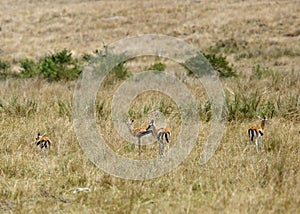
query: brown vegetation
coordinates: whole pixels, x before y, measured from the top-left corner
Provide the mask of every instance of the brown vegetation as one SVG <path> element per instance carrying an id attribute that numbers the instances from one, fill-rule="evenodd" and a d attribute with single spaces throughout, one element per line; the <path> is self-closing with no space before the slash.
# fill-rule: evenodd
<path id="1" fill-rule="evenodd" d="M 102 1 L 90 0 L 82 1 L 76 0 L 30 1 L 2 0 L 0 10 L 0 59 L 13 63 L 12 70 L 18 70 L 17 63 L 26 57 L 36 59 L 52 51 L 66 48 L 73 51 L 78 57 L 125 37 L 140 34 L 164 34 L 181 38 L 202 51 L 225 56 L 237 72 L 238 77 L 221 79 L 226 95 L 229 112 L 226 130 L 221 143 L 212 159 L 206 165 L 199 165 L 198 159 L 210 127 L 210 111 L 204 88 L 182 68 L 165 59 L 166 70 L 178 68 L 177 77 L 186 84 L 202 105 L 200 134 L 191 154 L 177 169 L 159 178 L 143 181 L 131 181 L 114 177 L 100 170 L 91 163 L 78 144 L 72 125 L 72 98 L 76 81 L 60 82 L 49 82 L 39 77 L 27 79 L 6 79 L 0 81 L 0 212 L 33 213 L 61 212 L 66 213 L 217 213 L 300 213 L 300 146 L 299 142 L 300 112 L 300 49 L 299 36 L 284 36 L 300 25 L 300 9 L 298 0 L 286 1 L 194 1 L 190 0 L 178 1 L 142 1 L 124 0 Z M 138 159 L 138 150 L 117 136 L 112 138 L 113 127 L 109 113 L 112 96 L 123 80 L 113 81 L 108 77 L 106 86 L 99 89 L 96 104 L 99 128 L 109 142 L 109 146 L 123 156 Z M 171 142 L 175 141 L 179 131 L 176 125 L 181 120 L 177 116 L 178 110 L 170 98 L 160 96 L 154 93 L 150 96 L 144 94 L 133 101 L 132 108 L 137 124 L 145 124 L 149 118 L 143 107 L 148 106 L 152 110 L 162 107 L 172 132 Z M 259 154 L 248 146 L 247 130 L 250 125 L 258 123 L 255 113 L 267 114 L 271 124 L 264 129 L 263 151 Z M 41 159 L 40 152 L 34 144 L 34 138 L 38 132 L 47 133 L 53 142 L 46 163 Z M 135 72 L 151 65 L 155 59 L 151 57 L 126 63 L 128 70 Z M 152 158 L 158 156 L 158 143 L 143 147 L 142 158 Z M 72 189 L 88 187 L 90 191 L 73 194 Z"/>

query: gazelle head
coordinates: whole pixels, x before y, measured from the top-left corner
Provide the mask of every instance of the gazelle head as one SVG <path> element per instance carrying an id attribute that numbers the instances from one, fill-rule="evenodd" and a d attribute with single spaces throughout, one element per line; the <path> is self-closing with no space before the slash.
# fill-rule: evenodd
<path id="1" fill-rule="evenodd" d="M 38 143 L 39 141 L 42 137 L 43 136 L 39 133 L 41 132 L 38 132 L 37 137 L 35 139 L 35 143 Z"/>
<path id="2" fill-rule="evenodd" d="M 41 137 L 41 136 L 39 132 L 38 131 L 37 137 L 35 139 L 37 142 Z"/>
<path id="3" fill-rule="evenodd" d="M 152 118 L 146 130 L 148 131 L 149 130 L 153 129 L 155 125 L 154 126 L 154 121 Z"/>
<path id="4" fill-rule="evenodd" d="M 127 125 L 132 126 L 132 125 L 134 121 L 133 119 L 128 119 L 126 122 Z"/>
<path id="5" fill-rule="evenodd" d="M 38 143 L 40 139 L 46 135 L 46 133 L 42 135 L 41 136 L 40 132 L 38 132 L 37 137 L 35 139 L 35 143 Z"/>
<path id="6" fill-rule="evenodd" d="M 125 121 L 125 123 L 129 130 L 131 134 L 134 134 L 133 128 L 133 124 L 134 120 L 132 119 L 127 119 L 129 120 Z"/>
<path id="7" fill-rule="evenodd" d="M 263 128 L 266 124 L 269 125 L 270 123 L 267 117 L 265 115 L 262 119 L 260 116 L 256 116 L 261 120 L 261 125 Z"/>

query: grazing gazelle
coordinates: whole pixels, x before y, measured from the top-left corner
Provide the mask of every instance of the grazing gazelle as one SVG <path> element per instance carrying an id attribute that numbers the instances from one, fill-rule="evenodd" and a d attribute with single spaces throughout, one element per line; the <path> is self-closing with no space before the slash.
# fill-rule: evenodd
<path id="1" fill-rule="evenodd" d="M 134 120 L 128 120 L 126 123 L 127 126 L 132 136 L 133 136 L 137 138 L 138 138 L 138 143 L 139 153 L 140 156 L 141 152 L 141 138 L 153 132 L 151 130 L 147 130 L 148 126 L 145 126 L 137 128 L 133 128 L 133 124 Z"/>
<path id="2" fill-rule="evenodd" d="M 251 126 L 248 130 L 249 139 L 250 145 L 250 147 L 254 140 L 255 138 L 256 149 L 257 147 L 257 152 L 259 152 L 259 150 L 262 145 L 263 130 L 266 124 L 269 124 L 267 117 L 262 118 L 258 116 L 258 117 L 261 121 L 261 125 L 259 126 Z"/>
<path id="3" fill-rule="evenodd" d="M 147 130 L 151 130 L 151 131 L 153 135 L 157 140 L 159 143 L 159 153 L 160 157 L 163 157 L 164 153 L 164 138 L 168 144 L 170 143 L 170 139 L 171 133 L 170 129 L 166 128 L 161 128 L 157 129 L 154 123 L 154 120 L 151 120 L 151 121 L 147 129 Z"/>
<path id="4" fill-rule="evenodd" d="M 51 141 L 46 135 L 47 134 L 42 135 L 41 136 L 39 132 L 38 134 L 35 140 L 36 140 L 35 142 L 37 146 L 41 148 L 41 154 L 42 158 L 45 158 L 48 154 L 48 150 L 50 150 L 50 146 L 52 142 Z M 44 151 L 46 148 L 46 155 L 45 157 L 45 153 Z"/>

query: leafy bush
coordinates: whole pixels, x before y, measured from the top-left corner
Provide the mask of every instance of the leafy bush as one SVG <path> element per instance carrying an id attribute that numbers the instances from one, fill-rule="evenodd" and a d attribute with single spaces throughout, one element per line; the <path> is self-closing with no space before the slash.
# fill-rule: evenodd
<path id="1" fill-rule="evenodd" d="M 6 71 L 10 68 L 10 64 L 8 62 L 0 60 L 0 72 L 3 71 L 5 72 Z"/>
<path id="2" fill-rule="evenodd" d="M 237 75 L 236 73 L 230 65 L 229 67 L 229 63 L 224 56 L 218 56 L 214 54 L 204 54 L 206 53 L 202 54 L 206 57 L 215 70 L 219 72 L 221 78 L 222 77 L 236 77 Z"/>
<path id="3" fill-rule="evenodd" d="M 166 65 L 160 62 L 156 63 L 155 63 L 151 65 L 148 69 L 148 70 L 159 71 L 165 71 L 166 67 Z"/>
<path id="4" fill-rule="evenodd" d="M 82 70 L 82 68 L 78 60 L 79 59 L 74 59 L 73 60 L 71 51 L 65 49 L 61 51 L 44 57 L 44 58 L 40 59 L 38 69 L 39 69 L 41 74 L 46 78 L 51 81 L 68 80 L 73 80 L 77 79 L 80 74 Z"/>
<path id="5" fill-rule="evenodd" d="M 27 78 L 37 76 L 39 73 L 38 66 L 33 60 L 25 58 L 25 59 L 22 60 L 20 64 L 21 70 L 21 76 L 22 76 Z"/>
<path id="6" fill-rule="evenodd" d="M 199 70 L 199 68 L 204 68 L 199 75 L 210 74 L 210 72 L 212 68 L 220 74 L 220 77 L 236 77 L 237 75 L 236 73 L 230 65 L 229 67 L 229 62 L 227 61 L 225 57 L 212 54 L 198 53 L 196 56 L 190 59 L 184 63 L 184 66 L 188 68 L 188 75 L 193 75 L 194 73 L 190 70 Z"/>
<path id="7" fill-rule="evenodd" d="M 10 67 L 10 64 L 7 62 L 0 60 L 0 78 L 5 78 L 10 75 L 9 74 L 8 72 L 7 72 Z"/>
<path id="8" fill-rule="evenodd" d="M 124 65 L 124 63 L 120 63 L 120 64 L 116 66 L 113 70 L 113 72 L 115 76 L 118 80 L 122 80 L 126 79 L 129 75 L 129 73 L 127 69 Z"/>

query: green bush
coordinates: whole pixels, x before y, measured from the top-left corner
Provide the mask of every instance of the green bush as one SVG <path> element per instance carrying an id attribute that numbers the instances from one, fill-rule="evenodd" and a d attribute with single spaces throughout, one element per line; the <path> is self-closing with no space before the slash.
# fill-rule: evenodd
<path id="1" fill-rule="evenodd" d="M 78 60 L 73 58 L 72 55 L 71 51 L 65 49 L 61 51 L 44 57 L 44 58 L 40 59 L 38 68 L 41 74 L 46 78 L 51 81 L 68 80 L 73 80 L 77 79 L 80 74 L 82 70 L 82 66 L 80 64 Z"/>
<path id="2" fill-rule="evenodd" d="M 8 75 L 9 77 L 9 72 L 7 72 L 10 67 L 10 64 L 8 62 L 0 60 L 0 76 L 1 80 L 3 78 L 5 79 Z"/>
<path id="3" fill-rule="evenodd" d="M 8 70 L 10 68 L 10 64 L 8 62 L 0 60 L 0 72 L 4 71 L 4 72 Z"/>
<path id="4" fill-rule="evenodd" d="M 214 54 L 209 54 L 201 53 L 199 52 L 196 56 L 190 59 L 183 64 L 187 69 L 188 67 L 188 75 L 192 75 L 195 74 L 191 71 L 194 70 L 199 70 L 199 68 L 203 68 L 198 75 L 209 75 L 212 69 L 218 72 L 221 78 L 222 77 L 236 77 L 237 75 L 235 71 L 233 69 L 229 64 L 225 57 L 221 56 L 218 56 Z"/>
<path id="5" fill-rule="evenodd" d="M 204 55 L 213 67 L 220 75 L 220 77 L 236 77 L 237 75 L 235 71 L 233 69 L 229 64 L 229 63 L 226 59 L 226 58 L 222 56 L 218 56 L 214 54 L 205 54 L 204 52 L 203 56 Z"/>
<path id="6" fill-rule="evenodd" d="M 20 64 L 21 70 L 21 76 L 24 77 L 28 78 L 36 76 L 39 74 L 38 66 L 33 60 L 25 58 L 25 59 L 22 60 Z"/>
<path id="7" fill-rule="evenodd" d="M 147 70 L 160 71 L 165 71 L 166 67 L 166 65 L 160 62 L 156 63 L 155 63 L 150 66 Z"/>
<path id="8" fill-rule="evenodd" d="M 126 79 L 129 75 L 129 73 L 127 69 L 124 65 L 124 63 L 120 63 L 120 64 L 116 66 L 113 70 L 113 72 L 115 76 L 118 80 L 122 80 Z"/>

